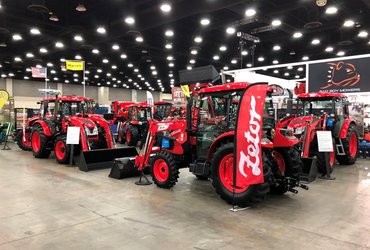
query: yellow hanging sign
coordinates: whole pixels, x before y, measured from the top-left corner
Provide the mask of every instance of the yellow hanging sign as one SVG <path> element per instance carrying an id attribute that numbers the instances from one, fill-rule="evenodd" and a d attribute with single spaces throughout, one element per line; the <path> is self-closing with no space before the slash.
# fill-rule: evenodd
<path id="1" fill-rule="evenodd" d="M 0 111 L 3 108 L 4 104 L 8 101 L 9 97 L 9 96 L 8 92 L 4 90 L 0 90 Z"/>
<path id="2" fill-rule="evenodd" d="M 189 86 L 187 85 L 180 85 L 181 87 L 181 89 L 186 97 L 190 97 L 190 93 Z"/>
<path id="3" fill-rule="evenodd" d="M 84 61 L 78 61 L 66 60 L 66 68 L 67 70 L 76 71 L 80 71 L 84 70 Z"/>

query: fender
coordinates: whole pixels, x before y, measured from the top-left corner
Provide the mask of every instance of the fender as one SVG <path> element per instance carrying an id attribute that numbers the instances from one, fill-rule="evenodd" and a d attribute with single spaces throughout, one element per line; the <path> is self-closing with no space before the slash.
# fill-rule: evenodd
<path id="1" fill-rule="evenodd" d="M 214 153 L 219 145 L 224 142 L 229 141 L 233 142 L 234 140 L 235 135 L 235 131 L 229 131 L 227 132 L 222 134 L 217 137 L 212 143 L 208 151 L 207 161 L 208 160 L 209 162 L 212 158 Z"/>
<path id="2" fill-rule="evenodd" d="M 355 123 L 349 119 L 347 117 L 344 121 L 344 122 L 340 130 L 339 137 L 339 138 L 343 139 L 347 137 L 347 133 L 350 126 L 350 125 L 354 124 L 355 126 Z"/>
<path id="3" fill-rule="evenodd" d="M 33 125 L 33 126 L 38 125 L 40 125 L 44 132 L 46 136 L 52 136 L 51 130 L 50 129 L 46 122 L 39 120 L 37 121 L 35 121 Z"/>
<path id="4" fill-rule="evenodd" d="M 291 147 L 300 143 L 299 139 L 294 136 L 286 136 L 282 134 L 282 130 L 279 128 L 278 127 L 275 131 L 275 135 L 273 139 L 273 143 L 274 147 Z"/>
<path id="5" fill-rule="evenodd" d="M 182 144 L 180 144 L 176 139 L 174 142 L 174 145 L 173 149 L 169 150 L 170 149 L 162 148 L 162 150 L 163 150 L 176 155 L 182 155 L 184 154 L 184 150 L 182 146 Z"/>

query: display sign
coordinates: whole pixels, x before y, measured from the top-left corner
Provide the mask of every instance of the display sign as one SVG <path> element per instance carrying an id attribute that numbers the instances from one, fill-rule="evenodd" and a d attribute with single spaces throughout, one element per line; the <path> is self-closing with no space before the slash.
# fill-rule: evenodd
<path id="1" fill-rule="evenodd" d="M 370 61 L 370 57 L 368 58 L 363 58 L 333 61 L 327 62 L 309 64 L 308 87 L 309 92 L 336 92 L 340 93 L 363 92 L 370 92 L 370 73 L 369 69 Z"/>
<path id="2" fill-rule="evenodd" d="M 234 171 L 236 174 L 234 181 L 237 187 L 241 187 L 254 184 L 263 183 L 264 181 L 263 164 L 261 143 L 262 141 L 262 135 L 263 125 L 262 127 L 264 105 L 267 91 L 267 83 L 260 83 L 254 84 L 248 86 L 241 97 L 237 115 L 237 123 L 235 128 L 236 142 L 234 154 L 236 159 L 234 162 Z"/>
<path id="3" fill-rule="evenodd" d="M 330 131 L 317 131 L 318 148 L 319 152 L 333 152 L 334 150 L 333 145 L 332 132 Z"/>
<path id="4" fill-rule="evenodd" d="M 172 99 L 174 103 L 182 103 L 186 102 L 186 97 L 181 88 L 182 87 L 173 87 L 172 90 Z"/>
<path id="5" fill-rule="evenodd" d="M 67 70 L 76 71 L 80 71 L 84 70 L 84 61 L 80 61 L 66 60 L 66 68 Z"/>
<path id="6" fill-rule="evenodd" d="M 75 145 L 79 144 L 80 131 L 80 127 L 67 127 L 67 134 L 66 143 L 69 144 L 75 144 Z"/>

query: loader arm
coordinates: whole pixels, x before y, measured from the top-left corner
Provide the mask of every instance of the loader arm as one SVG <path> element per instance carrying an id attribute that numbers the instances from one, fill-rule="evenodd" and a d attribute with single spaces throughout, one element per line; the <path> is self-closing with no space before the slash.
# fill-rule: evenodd
<path id="1" fill-rule="evenodd" d="M 186 125 L 186 120 L 169 121 L 165 121 L 149 120 L 149 126 L 147 136 L 143 146 L 138 155 L 135 159 L 135 165 L 139 170 L 143 170 L 149 163 L 150 155 L 160 150 L 161 149 L 161 145 L 158 146 L 158 148 L 155 148 L 157 136 L 158 133 L 171 131 L 180 130 L 185 131 Z M 175 137 L 174 140 L 178 140 Z"/>

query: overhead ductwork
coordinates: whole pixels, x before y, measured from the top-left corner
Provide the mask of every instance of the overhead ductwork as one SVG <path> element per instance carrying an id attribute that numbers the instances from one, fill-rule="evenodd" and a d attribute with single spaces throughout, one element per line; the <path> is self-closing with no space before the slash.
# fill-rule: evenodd
<path id="1" fill-rule="evenodd" d="M 32 0 L 32 3 L 29 5 L 27 7 L 28 10 L 34 12 L 38 13 L 42 13 L 46 14 L 49 13 L 49 10 L 45 4 L 45 0 Z"/>

